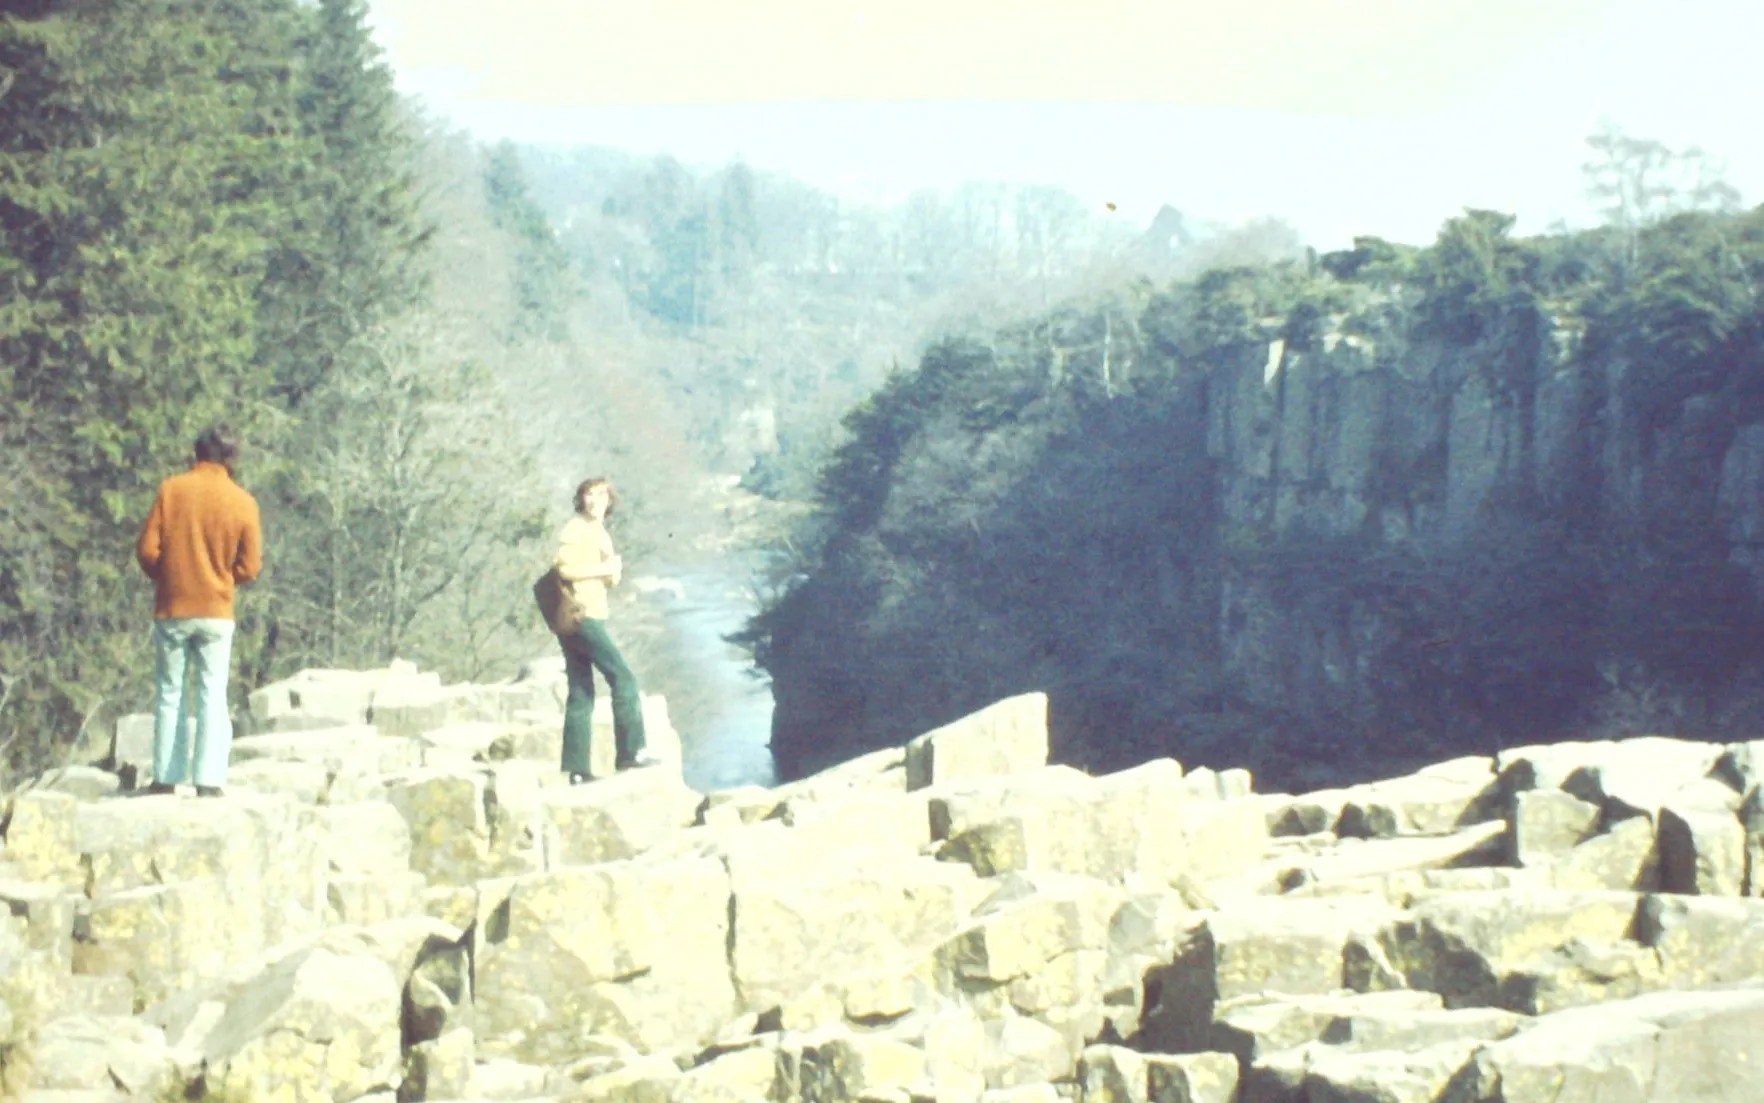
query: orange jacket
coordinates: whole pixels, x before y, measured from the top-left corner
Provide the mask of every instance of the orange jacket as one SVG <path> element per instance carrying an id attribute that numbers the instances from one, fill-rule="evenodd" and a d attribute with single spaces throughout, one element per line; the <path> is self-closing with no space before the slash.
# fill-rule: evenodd
<path id="1" fill-rule="evenodd" d="M 135 553 L 142 570 L 156 582 L 155 618 L 233 618 L 235 585 L 256 579 L 262 568 L 260 512 L 254 498 L 234 482 L 224 465 L 199 460 L 189 471 L 164 480 L 138 539 Z"/>

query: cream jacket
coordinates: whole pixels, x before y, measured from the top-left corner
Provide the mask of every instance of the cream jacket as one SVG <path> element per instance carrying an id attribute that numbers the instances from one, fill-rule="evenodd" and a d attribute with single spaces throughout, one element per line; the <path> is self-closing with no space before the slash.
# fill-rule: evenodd
<path id="1" fill-rule="evenodd" d="M 590 520 L 578 514 L 570 519 L 563 527 L 553 564 L 565 584 L 565 595 L 576 618 L 603 620 L 609 616 L 608 599 L 609 579 L 584 577 L 614 556 L 614 547 L 603 523 Z"/>

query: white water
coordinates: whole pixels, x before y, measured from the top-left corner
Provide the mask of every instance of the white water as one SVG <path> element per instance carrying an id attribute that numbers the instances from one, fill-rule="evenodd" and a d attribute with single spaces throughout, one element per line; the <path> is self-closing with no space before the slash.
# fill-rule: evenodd
<path id="1" fill-rule="evenodd" d="M 694 717 L 693 731 L 682 730 L 683 773 L 687 784 L 701 791 L 774 784 L 777 778 L 769 745 L 773 704 L 769 679 L 752 667 L 746 652 L 722 638 L 741 629 L 754 610 L 743 564 L 728 560 L 707 562 L 676 571 L 663 567 L 652 586 L 652 596 L 676 638 L 686 666 L 705 679 L 707 695 L 713 702 L 706 714 Z"/>

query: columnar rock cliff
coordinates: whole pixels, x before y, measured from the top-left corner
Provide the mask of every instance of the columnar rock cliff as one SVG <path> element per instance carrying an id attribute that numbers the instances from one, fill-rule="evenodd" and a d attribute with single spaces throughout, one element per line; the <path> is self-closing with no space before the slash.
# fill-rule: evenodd
<path id="1" fill-rule="evenodd" d="M 1307 271 L 1217 273 L 1197 284 L 1079 304 L 981 342 L 950 341 L 852 416 L 852 440 L 826 480 L 819 546 L 794 588 L 758 622 L 778 702 L 774 747 L 787 774 L 911 736 L 912 718 L 949 719 L 1000 695 L 1040 687 L 1052 696 L 1058 760 L 1107 768 L 1163 753 L 1218 766 L 1242 763 L 1283 784 L 1321 783 L 1337 766 L 1495 749 L 1517 738 L 1671 729 L 1719 735 L 1742 733 L 1760 706 L 1764 576 L 1764 315 L 1751 288 L 1764 273 L 1764 217 L 1678 224 L 1647 240 L 1657 260 L 1614 270 L 1597 236 L 1517 243 L 1496 216 L 1472 212 L 1418 254 L 1371 242 Z M 1701 243 L 1723 229 L 1734 249 Z"/>
<path id="2" fill-rule="evenodd" d="M 1661 738 L 1526 747 L 1439 763 L 1407 776 L 1298 795 L 1258 793 L 1247 771 L 1190 769 L 1167 757 L 1099 777 L 1048 762 L 1047 697 L 1024 693 L 890 748 L 779 788 L 693 793 L 670 764 L 569 787 L 555 769 L 558 677 L 544 670 L 495 686 L 443 686 L 410 670 L 308 672 L 252 698 L 261 734 L 239 739 L 229 793 L 220 799 L 132 794 L 142 724 L 125 723 L 105 767 L 70 767 L 7 800 L 0 936 L 0 1067 L 11 1090 L 42 1103 L 131 1099 L 324 1100 L 652 1100 L 673 1103 L 1539 1103 L 1574 1098 L 1663 1103 L 1753 1100 L 1764 1049 L 1764 743 L 1720 745 Z M 649 701 L 656 746 L 675 763 L 662 701 Z"/>

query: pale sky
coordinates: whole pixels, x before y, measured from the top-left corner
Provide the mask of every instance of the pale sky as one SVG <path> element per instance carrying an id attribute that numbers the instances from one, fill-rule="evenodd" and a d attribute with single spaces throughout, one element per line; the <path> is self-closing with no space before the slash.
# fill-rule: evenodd
<path id="1" fill-rule="evenodd" d="M 1700 147 L 1723 160 L 1748 205 L 1764 199 L 1764 67 L 1753 56 L 1764 37 L 1763 0 L 784 0 L 371 0 L 377 34 L 403 88 L 482 139 L 603 145 L 715 166 L 740 156 L 757 169 L 785 172 L 859 200 L 896 201 L 917 187 L 951 187 L 971 178 L 1060 185 L 1140 226 L 1166 201 L 1195 217 L 1234 221 L 1270 214 L 1290 219 L 1319 249 L 1342 247 L 1357 233 L 1429 242 L 1442 221 L 1469 205 L 1516 212 L 1522 232 L 1539 232 L 1557 218 L 1588 224 L 1580 174 L 1585 137 L 1607 118 L 1635 136 Z"/>

